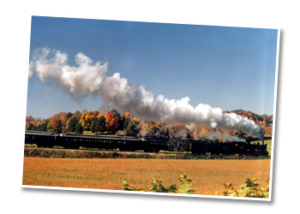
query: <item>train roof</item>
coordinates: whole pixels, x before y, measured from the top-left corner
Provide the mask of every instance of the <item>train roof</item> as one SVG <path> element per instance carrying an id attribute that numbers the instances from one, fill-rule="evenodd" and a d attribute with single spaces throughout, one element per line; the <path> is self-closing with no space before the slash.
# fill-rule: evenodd
<path id="1" fill-rule="evenodd" d="M 145 137 L 141 139 L 144 141 L 158 141 L 156 142 L 161 141 L 166 141 L 169 139 L 167 138 L 152 138 L 146 137 L 145 139 Z"/>
<path id="2" fill-rule="evenodd" d="M 136 137 L 124 136 L 105 136 L 89 135 L 73 134 L 69 134 L 63 133 L 59 136 L 63 137 L 67 137 L 84 138 L 101 139 L 110 140 L 128 140 L 139 141 L 140 139 Z"/>
<path id="3" fill-rule="evenodd" d="M 54 132 L 50 132 L 36 131 L 30 131 L 32 130 L 28 131 L 26 129 L 25 134 L 36 135 L 43 135 L 54 136 L 58 136 L 58 134 Z"/>

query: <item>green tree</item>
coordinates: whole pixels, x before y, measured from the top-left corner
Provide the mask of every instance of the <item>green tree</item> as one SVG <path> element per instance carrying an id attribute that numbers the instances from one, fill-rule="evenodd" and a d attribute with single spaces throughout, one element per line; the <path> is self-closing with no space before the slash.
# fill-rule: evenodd
<path id="1" fill-rule="evenodd" d="M 47 129 L 47 126 L 49 122 L 48 118 L 47 120 L 46 120 L 41 124 L 36 127 L 36 130 L 39 131 L 45 131 L 46 133 Z"/>
<path id="2" fill-rule="evenodd" d="M 120 115 L 117 111 L 116 109 L 112 109 L 110 112 L 113 114 L 113 118 L 117 118 L 119 120 L 120 119 Z"/>
<path id="3" fill-rule="evenodd" d="M 36 130 L 36 126 L 31 123 L 30 122 L 28 130 Z"/>
<path id="4" fill-rule="evenodd" d="M 74 116 L 70 121 L 69 121 L 67 130 L 71 132 L 74 132 L 76 130 L 77 120 Z"/>
<path id="5" fill-rule="evenodd" d="M 61 120 L 59 120 L 56 125 L 54 129 L 54 132 L 58 133 L 62 133 L 62 125 Z"/>
<path id="6" fill-rule="evenodd" d="M 75 129 L 76 134 L 83 134 L 83 126 L 82 128 L 81 124 L 77 124 L 76 127 L 76 131 Z"/>
<path id="7" fill-rule="evenodd" d="M 106 117 L 102 116 L 101 117 L 97 119 L 95 127 L 95 132 L 104 132 L 106 129 L 106 125 L 105 118 Z"/>
<path id="8" fill-rule="evenodd" d="M 89 117 L 86 121 L 85 119 L 84 125 L 85 124 L 83 128 L 84 130 L 89 131 L 90 131 L 90 128 L 92 121 Z"/>
<path id="9" fill-rule="evenodd" d="M 136 136 L 138 134 L 139 130 L 138 130 L 136 125 L 130 121 L 126 129 L 126 135 L 132 136 Z"/>
<path id="10" fill-rule="evenodd" d="M 47 130 L 45 131 L 52 131 L 53 130 L 53 126 L 52 128 L 50 121 L 47 125 Z"/>
<path id="11" fill-rule="evenodd" d="M 94 133 L 95 133 L 96 129 L 95 131 L 96 124 L 98 119 L 96 117 L 92 119 L 92 123 L 90 129 L 91 132 Z"/>

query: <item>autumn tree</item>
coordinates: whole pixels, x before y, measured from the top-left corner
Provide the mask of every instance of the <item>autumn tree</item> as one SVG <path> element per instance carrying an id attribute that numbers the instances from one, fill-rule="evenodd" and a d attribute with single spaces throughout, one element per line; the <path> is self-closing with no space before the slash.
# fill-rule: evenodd
<path id="1" fill-rule="evenodd" d="M 122 116 L 121 120 L 122 122 L 121 126 L 122 125 L 124 126 L 121 128 L 126 130 L 130 122 L 130 113 L 129 112 L 124 112 L 126 113 Z"/>
<path id="2" fill-rule="evenodd" d="M 133 118 L 133 122 L 135 125 L 139 125 L 140 123 L 140 119 L 135 117 Z"/>
<path id="3" fill-rule="evenodd" d="M 119 126 L 118 119 L 113 117 L 113 112 L 108 112 L 105 117 L 106 126 L 106 130 L 111 133 L 115 133 L 118 129 Z"/>
<path id="4" fill-rule="evenodd" d="M 84 130 L 89 131 L 90 131 L 90 130 L 92 123 L 93 118 L 95 118 L 96 114 L 95 116 L 94 112 L 90 111 L 88 112 L 83 112 L 81 115 L 79 122 L 82 126 Z"/>
<path id="5" fill-rule="evenodd" d="M 99 112 L 96 117 L 99 118 L 103 116 L 106 116 L 101 112 Z"/>
<path id="6" fill-rule="evenodd" d="M 58 115 L 58 117 L 61 122 L 61 130 L 62 128 L 61 132 L 65 132 L 67 124 L 66 123 L 68 119 L 67 115 L 68 114 L 64 112 L 60 112 Z"/>

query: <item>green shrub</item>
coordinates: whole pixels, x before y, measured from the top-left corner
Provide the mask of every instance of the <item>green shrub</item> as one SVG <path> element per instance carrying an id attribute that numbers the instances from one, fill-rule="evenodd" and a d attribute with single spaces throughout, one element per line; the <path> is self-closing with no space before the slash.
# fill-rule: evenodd
<path id="1" fill-rule="evenodd" d="M 164 187 L 162 184 L 162 181 L 159 181 L 156 179 L 154 177 L 152 183 L 150 183 L 150 192 L 170 193 L 176 193 L 177 189 L 177 188 L 176 184 L 173 184 L 168 187 Z M 182 172 L 179 179 L 180 183 L 180 187 L 181 187 L 178 191 L 179 193 L 186 194 L 193 194 L 195 191 L 190 188 L 191 186 L 191 180 L 187 179 L 187 178 L 184 172 Z M 132 191 L 146 191 L 141 189 L 135 190 L 129 187 L 127 180 L 124 180 L 123 183 L 123 190 Z"/>
<path id="2" fill-rule="evenodd" d="M 257 178 L 251 179 L 247 178 L 245 182 L 239 187 L 242 188 L 238 191 L 233 187 L 232 183 L 228 183 L 223 185 L 222 192 L 223 196 L 240 197 L 247 197 L 264 198 L 268 198 L 269 196 L 269 184 L 266 189 L 265 191 L 264 189 L 259 187 L 259 183 L 256 182 Z M 176 193 L 176 192 L 184 194 L 193 194 L 196 192 L 195 191 L 191 189 L 191 180 L 187 178 L 186 173 L 182 172 L 179 179 L 180 185 L 180 189 L 177 189 L 177 185 L 172 183 L 169 187 L 165 187 L 162 185 L 162 181 L 158 181 L 157 179 L 153 178 L 153 182 L 151 183 L 150 184 L 150 192 L 172 193 Z M 123 190 L 132 191 L 146 191 L 142 189 L 134 189 L 130 188 L 128 183 L 126 179 L 123 182 Z M 217 191 L 215 195 L 218 195 Z"/>
<path id="3" fill-rule="evenodd" d="M 258 180 L 256 178 L 252 179 L 247 178 L 245 182 L 241 185 L 240 186 L 241 189 L 239 191 L 235 190 L 235 189 L 231 183 L 224 184 L 224 188 L 222 188 L 222 194 L 225 196 L 240 197 L 238 196 L 245 197 L 266 198 L 270 197 L 269 196 L 269 184 L 266 188 L 266 190 L 260 187 L 259 188 L 259 183 L 255 182 Z"/>
<path id="4" fill-rule="evenodd" d="M 269 197 L 269 184 L 266 188 L 266 190 L 262 189 L 264 188 L 259 187 L 259 184 L 255 181 L 258 179 L 254 178 L 253 180 L 250 180 L 248 177 L 247 180 L 239 187 L 241 188 L 239 192 L 241 194 L 245 197 L 265 198 L 267 198 Z M 269 183 L 269 178 L 268 181 Z"/>
<path id="5" fill-rule="evenodd" d="M 192 184 L 191 185 L 191 180 L 189 179 L 187 179 L 187 177 L 183 171 L 179 179 L 180 183 L 181 189 L 177 190 L 181 193 L 186 194 L 192 194 L 196 192 L 190 188 Z"/>
<path id="6" fill-rule="evenodd" d="M 144 190 L 140 189 L 132 189 L 130 188 L 128 183 L 126 179 L 125 181 L 124 179 L 123 184 L 122 190 L 133 191 L 140 191 L 144 192 Z"/>
<path id="7" fill-rule="evenodd" d="M 228 184 L 224 184 L 224 188 L 222 188 L 222 192 L 223 190 L 222 194 L 225 196 L 227 196 L 238 197 L 238 193 L 234 188 L 232 184 L 233 183 L 226 183 Z"/>
<path id="8" fill-rule="evenodd" d="M 150 191 L 153 192 L 170 193 L 176 193 L 177 187 L 176 189 L 176 184 L 173 184 L 166 188 L 161 184 L 162 182 L 163 181 L 159 181 L 154 178 L 152 179 L 154 179 L 152 183 L 150 183 L 151 187 Z"/>

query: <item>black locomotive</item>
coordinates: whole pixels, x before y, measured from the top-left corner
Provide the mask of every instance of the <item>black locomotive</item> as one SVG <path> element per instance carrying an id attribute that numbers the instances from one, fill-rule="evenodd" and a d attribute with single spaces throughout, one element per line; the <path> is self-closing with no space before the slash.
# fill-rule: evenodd
<path id="1" fill-rule="evenodd" d="M 87 135 L 67 134 L 63 133 L 59 135 L 55 133 L 51 132 L 27 131 L 25 133 L 25 144 L 35 144 L 39 147 L 47 147 L 60 146 L 69 149 L 79 149 L 80 147 L 106 149 L 118 149 L 121 151 L 131 151 L 142 150 L 145 152 L 174 151 L 174 147 L 170 146 L 169 140 L 162 138 L 142 138 L 123 136 L 103 136 Z M 243 142 L 222 142 L 205 140 L 207 141 L 193 140 L 184 140 L 184 144 L 183 151 L 191 152 L 194 154 L 204 154 L 209 153 L 215 155 L 232 155 L 237 154 L 241 155 L 268 156 L 267 145 L 256 143 L 251 143 L 250 140 Z"/>

